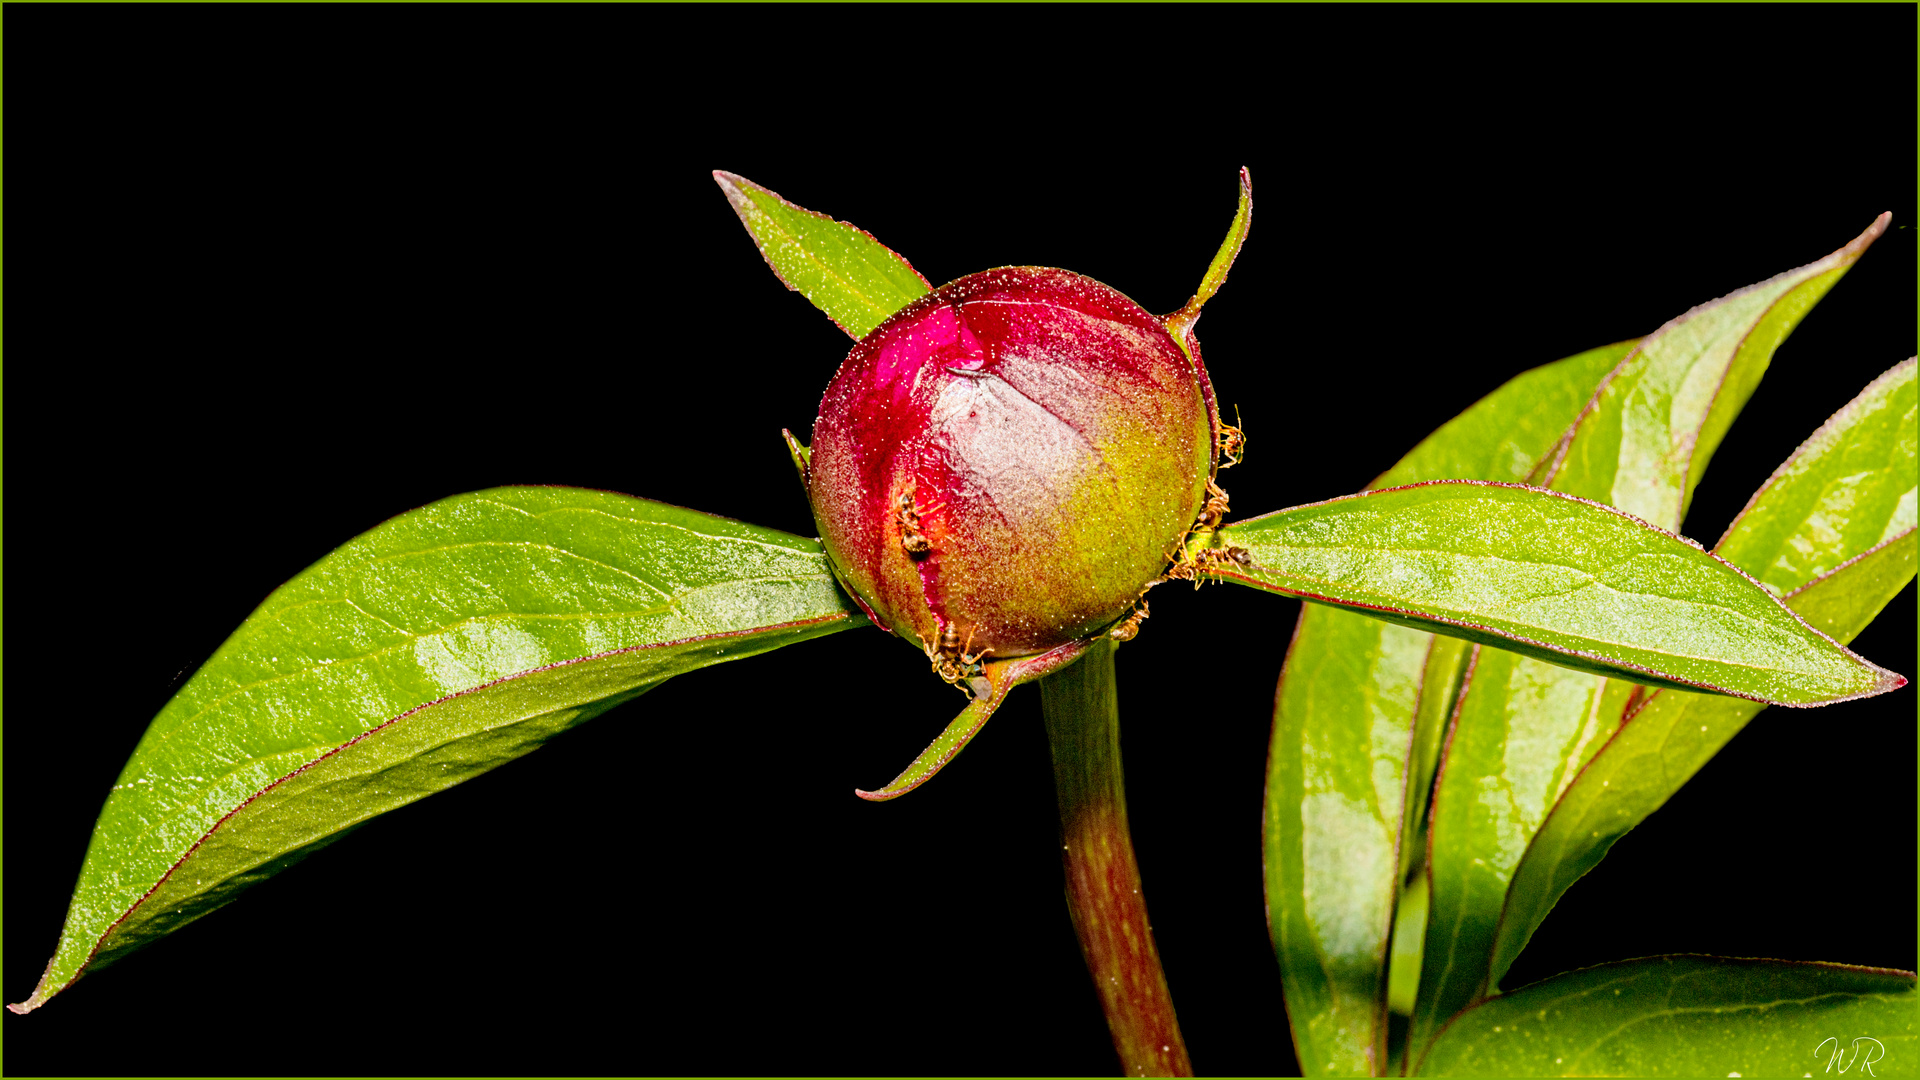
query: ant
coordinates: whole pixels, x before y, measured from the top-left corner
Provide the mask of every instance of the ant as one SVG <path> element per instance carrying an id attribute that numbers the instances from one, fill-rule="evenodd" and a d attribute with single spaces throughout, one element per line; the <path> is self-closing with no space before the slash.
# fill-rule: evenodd
<path id="1" fill-rule="evenodd" d="M 901 546 L 912 557 L 922 557 L 931 551 L 931 542 L 922 530 L 921 516 L 939 508 L 943 503 L 922 509 L 915 500 L 913 487 L 910 485 L 902 491 L 897 500 L 896 521 L 901 531 Z"/>
<path id="2" fill-rule="evenodd" d="M 1132 640 L 1137 634 L 1141 624 L 1149 615 L 1147 602 L 1142 598 L 1137 608 L 1130 613 L 1126 619 L 1109 630 L 1109 636 L 1118 643 Z"/>
<path id="3" fill-rule="evenodd" d="M 1218 468 L 1223 469 L 1239 464 L 1243 460 L 1246 437 L 1241 427 L 1222 423 L 1216 451 L 1221 459 Z M 1236 425 L 1241 419 L 1237 405 L 1235 405 Z"/>
<path id="4" fill-rule="evenodd" d="M 1243 547 L 1230 545 L 1225 547 L 1208 547 L 1189 554 L 1181 551 L 1160 580 L 1191 580 L 1197 589 L 1202 584 L 1209 569 L 1229 563 L 1243 569 L 1254 569 L 1255 563 L 1249 550 Z"/>
<path id="5" fill-rule="evenodd" d="M 1195 524 L 1195 531 L 1208 531 L 1218 529 L 1229 507 L 1229 496 L 1216 482 L 1210 479 L 1207 486 L 1208 498 Z"/>
<path id="6" fill-rule="evenodd" d="M 972 634 L 970 630 L 965 646 L 961 646 L 956 628 L 951 623 L 942 627 L 937 644 L 925 646 L 925 653 L 932 665 L 933 672 L 949 684 L 959 686 L 972 697 L 973 690 L 969 690 L 983 674 L 982 659 L 990 653 L 991 649 L 983 649 L 978 652 L 970 652 Z"/>
<path id="7" fill-rule="evenodd" d="M 1193 581 L 1197 589 L 1202 582 L 1202 576 L 1207 568 L 1229 560 L 1242 568 L 1252 568 L 1251 554 L 1241 547 L 1205 548 L 1191 555 L 1187 554 L 1187 544 L 1198 534 L 1215 532 L 1220 528 L 1229 508 L 1229 494 L 1210 477 L 1206 486 L 1207 499 L 1193 524 L 1168 558 L 1170 565 L 1158 581 L 1179 580 Z M 1216 450 L 1222 458 L 1218 468 L 1230 467 L 1242 461 L 1245 442 L 1245 434 L 1238 426 L 1222 424 Z M 1236 405 L 1236 421 L 1241 418 Z"/>
<path id="8" fill-rule="evenodd" d="M 1244 569 L 1253 569 L 1255 564 L 1250 552 L 1245 548 L 1237 546 L 1228 546 L 1224 548 L 1208 549 L 1202 554 L 1206 561 L 1217 564 L 1227 562 L 1231 562 Z"/>

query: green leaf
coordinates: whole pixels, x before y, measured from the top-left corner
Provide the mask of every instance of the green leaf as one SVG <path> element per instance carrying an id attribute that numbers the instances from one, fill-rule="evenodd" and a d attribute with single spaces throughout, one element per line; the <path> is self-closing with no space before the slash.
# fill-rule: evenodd
<path id="1" fill-rule="evenodd" d="M 866 623 L 836 586 L 818 542 L 611 492 L 521 486 L 452 497 L 384 523 L 349 542 L 275 591 L 157 715 L 115 784 L 95 828 L 56 954 L 33 995 L 13 1011 L 32 1010 L 88 971 L 225 904 L 236 893 L 369 818 L 434 793 L 535 749 L 547 739 L 678 674 Z"/>
<path id="2" fill-rule="evenodd" d="M 1433 778 L 1438 767 L 1443 737 L 1449 726 L 1464 684 L 1474 646 L 1462 638 L 1428 635 L 1433 643 L 1422 675 L 1422 690 L 1416 714 L 1409 758 L 1409 789 L 1402 831 L 1400 870 L 1403 881 L 1416 865 L 1424 862 L 1425 831 Z"/>
<path id="3" fill-rule="evenodd" d="M 1808 311 L 1886 228 L 1891 215 L 1883 214 L 1856 239 L 1825 258 L 1690 310 L 1651 334 L 1603 383 L 1593 400 L 1541 469 L 1545 485 L 1615 506 L 1663 528 L 1678 530 L 1714 450 L 1766 371 L 1775 350 Z"/>
<path id="4" fill-rule="evenodd" d="M 1164 324 L 1175 341 L 1193 363 L 1193 373 L 1207 406 L 1213 436 L 1218 447 L 1221 434 L 1222 420 L 1214 388 L 1202 357 L 1194 327 L 1204 305 L 1222 286 L 1250 230 L 1251 214 L 1251 182 L 1249 169 L 1240 169 L 1236 211 L 1227 235 L 1210 263 L 1194 296 L 1180 309 L 1164 318 Z M 1235 450 L 1230 456 L 1233 461 L 1239 460 Z"/>
<path id="5" fill-rule="evenodd" d="M 1526 660 L 1492 656 L 1484 649 L 1462 705 L 1455 745 L 1472 759 L 1443 769 L 1434 793 L 1431 914 L 1420 1001 L 1410 1028 L 1412 1057 L 1450 1013 L 1491 990 L 1492 935 L 1514 866 L 1557 795 L 1615 731 L 1634 692 L 1592 677 Z M 1530 477 L 1561 491 L 1614 506 L 1663 529 L 1676 531 L 1715 448 L 1768 366 L 1779 343 L 1887 225 L 1884 214 L 1861 237 L 1827 258 L 1695 308 L 1650 334 L 1608 375 L 1580 415 Z M 1488 785 L 1507 793 L 1503 800 L 1487 794 Z M 1430 955 L 1444 946 L 1446 963 Z M 1469 722 L 1489 730 L 1466 731 Z"/>
<path id="6" fill-rule="evenodd" d="M 1216 575 L 1315 600 L 1350 605 L 1455 635 L 1516 644 L 1541 656 L 1619 671 L 1804 702 L 1813 682 L 1837 698 L 1888 689 L 1899 682 L 1822 638 L 1739 572 L 1688 543 L 1607 508 L 1532 488 L 1455 482 L 1394 489 L 1300 508 L 1222 529 L 1219 543 L 1245 550 L 1251 566 L 1216 560 Z M 1269 913 L 1304 1067 L 1339 1073 L 1373 1071 L 1385 1051 L 1379 1007 L 1387 929 L 1403 862 L 1394 856 L 1405 827 L 1405 769 L 1428 656 L 1427 639 L 1331 620 L 1310 608 L 1281 679 L 1270 763 L 1266 835 Z M 1561 668 L 1503 651 L 1482 649 L 1480 716 L 1464 704 L 1455 730 L 1467 739 L 1447 752 L 1470 777 L 1498 777 L 1499 813 L 1474 800 L 1457 800 L 1459 849 L 1497 853 L 1434 885 L 1434 920 L 1457 931 L 1427 960 L 1431 1015 L 1441 1019 L 1479 996 L 1509 869 L 1580 764 L 1611 734 L 1633 688 L 1622 681 L 1561 679 Z M 1584 591 L 1603 596 L 1609 609 L 1565 599 Z M 1809 686 L 1791 690 L 1780 676 L 1790 670 L 1810 677 Z M 1437 720 L 1451 696 L 1445 689 L 1427 710 Z"/>
<path id="7" fill-rule="evenodd" d="M 1428 914 L 1429 887 L 1425 875 L 1415 875 L 1402 890 L 1395 911 L 1388 993 L 1388 1010 L 1407 1017 L 1411 1015 L 1416 997 L 1423 954 L 1424 933 Z M 1401 1071 L 1389 1067 L 1388 1074 Z"/>
<path id="8" fill-rule="evenodd" d="M 1661 689 L 1634 711 L 1558 799 L 1499 897 L 1481 896 L 1483 903 L 1501 906 L 1494 934 L 1488 986 L 1497 985 L 1561 895 L 1602 860 L 1613 844 L 1663 804 L 1764 707 L 1758 702 Z M 1914 576 L 1916 545 L 1913 532 L 1790 599 L 1789 604 L 1830 593 L 1845 598 L 1840 605 L 1856 613 L 1857 627 L 1834 634 L 1837 640 L 1848 641 Z"/>
<path id="9" fill-rule="evenodd" d="M 1757 577 L 1772 572 L 1772 585 L 1789 594 L 1785 602 L 1811 624 L 1842 643 L 1851 641 L 1914 576 L 1917 551 L 1913 504 L 1920 485 L 1920 455 L 1916 451 L 1916 365 L 1911 359 L 1884 374 L 1811 436 L 1763 486 L 1732 525 L 1718 550 Z M 1755 703 L 1662 689 L 1641 705 L 1563 794 L 1512 875 L 1494 944 L 1489 984 L 1497 984 L 1562 894 L 1602 859 L 1615 842 L 1662 805 L 1763 707 Z"/>
<path id="10" fill-rule="evenodd" d="M 1264 843 L 1269 925 L 1281 964 L 1297 1052 L 1309 1073 L 1372 1073 L 1385 1036 L 1378 991 L 1393 895 L 1419 851 L 1422 822 L 1438 747 L 1464 665 L 1467 643 L 1403 628 L 1341 609 L 1305 604 L 1289 650 L 1278 693 L 1268 772 Z M 1513 480 L 1522 479 L 1589 399 L 1595 385 L 1635 344 L 1626 342 L 1586 352 L 1518 375 L 1432 434 L 1372 487 L 1446 478 Z M 1417 970 L 1421 939 L 1396 932 L 1394 971 Z M 1341 828 L 1319 811 L 1338 804 L 1373 822 L 1364 830 Z M 1388 774 L 1383 787 L 1357 767 L 1364 761 Z M 1330 859 L 1326 851 L 1332 832 L 1347 847 Z M 1354 752 L 1349 758 L 1327 755 L 1335 744 Z M 1390 781 L 1404 773 L 1403 794 Z"/>
<path id="11" fill-rule="evenodd" d="M 1680 955 L 1629 960 L 1560 975 L 1481 1004 L 1454 1019 L 1418 1064 L 1415 1076 L 1833 1076 L 1855 1069 L 1867 1076 L 1915 1075 L 1920 1052 L 1914 975 L 1906 972 L 1838 965 Z"/>
<path id="12" fill-rule="evenodd" d="M 1250 231 L 1251 213 L 1251 182 L 1249 169 L 1242 167 L 1239 174 L 1239 187 L 1236 211 L 1227 235 L 1210 263 L 1194 296 L 1178 311 L 1166 318 L 1169 331 L 1178 342 L 1187 343 L 1191 340 L 1191 327 L 1198 318 L 1204 305 L 1224 283 L 1232 266 Z"/>
<path id="13" fill-rule="evenodd" d="M 1788 596 L 1784 602 L 1812 624 L 1843 643 L 1852 641 L 1915 576 L 1916 535 L 1911 527 L 1892 540 L 1878 546 Z"/>
<path id="14" fill-rule="evenodd" d="M 1312 646 L 1291 650 L 1280 677 L 1263 828 L 1269 921 L 1302 1070 L 1312 1075 L 1374 1075 L 1386 1058 L 1382 989 L 1398 874 L 1408 743 L 1431 635 L 1311 604 L 1303 611 L 1298 631 Z"/>
<path id="15" fill-rule="evenodd" d="M 1444 481 L 1357 495 L 1289 509 L 1219 530 L 1206 573 L 1266 590 L 1372 613 L 1375 617 L 1513 650 L 1548 662 L 1653 684 L 1700 688 L 1777 704 L 1807 706 L 1882 693 L 1904 684 L 1902 677 L 1869 663 L 1814 630 L 1738 570 L 1688 542 L 1611 508 L 1541 489 L 1467 481 Z M 1247 565 L 1220 555 L 1238 548 L 1251 558 Z"/>
<path id="16" fill-rule="evenodd" d="M 1562 678 L 1562 670 L 1502 649 L 1477 649 L 1442 762 L 1432 809 L 1429 922 L 1414 1024 L 1410 1026 L 1410 1055 L 1416 1058 L 1432 1027 L 1487 994 L 1489 954 L 1513 867 L 1583 762 L 1612 734 L 1635 686 L 1619 679 Z"/>
<path id="17" fill-rule="evenodd" d="M 1592 349 L 1520 374 L 1429 435 L 1388 471 L 1368 485 L 1371 490 L 1433 480 L 1454 479 L 1524 482 L 1591 400 L 1597 384 L 1640 344 L 1636 339 Z"/>
<path id="18" fill-rule="evenodd" d="M 1756 493 L 1717 545 L 1716 552 L 1784 595 L 1916 527 L 1916 453 L 1917 427 L 1915 359 L 1909 359 L 1880 376 L 1809 438 Z"/>
<path id="19" fill-rule="evenodd" d="M 800 443 L 790 430 L 782 428 L 782 435 L 789 448 L 791 458 L 804 490 L 808 483 L 810 467 L 810 447 Z"/>
<path id="20" fill-rule="evenodd" d="M 970 703 L 920 755 L 888 785 L 875 791 L 856 789 L 855 794 L 864 800 L 876 802 L 889 801 L 916 789 L 951 762 L 982 729 L 1014 686 L 1044 677 L 1075 662 L 1086 652 L 1091 641 L 1084 640 L 1069 643 L 1039 655 L 984 662 L 980 675 L 969 681 Z"/>
<path id="21" fill-rule="evenodd" d="M 771 269 L 790 290 L 799 292 L 856 340 L 862 339 L 888 317 L 933 288 L 908 261 L 856 226 L 805 209 L 738 175 L 716 170 L 713 175 Z"/>

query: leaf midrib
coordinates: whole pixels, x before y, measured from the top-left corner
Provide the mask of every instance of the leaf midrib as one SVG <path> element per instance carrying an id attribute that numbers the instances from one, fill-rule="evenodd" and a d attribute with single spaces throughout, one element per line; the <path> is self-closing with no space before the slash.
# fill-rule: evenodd
<path id="1" fill-rule="evenodd" d="M 1535 593 L 1524 598 L 1529 601 L 1549 597 L 1569 597 L 1588 588 L 1606 589 L 1611 595 L 1625 598 L 1640 597 L 1682 602 L 1694 606 L 1721 611 L 1746 623 L 1771 630 L 1771 625 L 1754 617 L 1751 613 L 1713 600 L 1681 598 L 1655 593 L 1622 590 L 1601 580 L 1595 573 L 1573 566 L 1547 561 L 1526 561 L 1507 558 L 1495 553 L 1480 555 L 1440 549 L 1408 548 L 1358 548 L 1336 545 L 1304 547 L 1271 543 L 1272 547 L 1297 550 L 1405 554 L 1426 554 L 1529 567 L 1550 567 L 1583 577 L 1585 581 L 1566 590 Z M 1338 586 L 1345 582 L 1290 570 L 1276 570 L 1272 573 L 1291 580 Z M 1648 647 L 1632 646 L 1652 654 L 1708 661 L 1712 658 Z M 1568 633 L 1548 626 L 1536 626 L 1540 630 Z M 1485 612 L 1460 609 L 1463 614 L 1470 611 L 1483 617 L 1491 617 Z M 1625 643 L 1595 640 L 1598 644 L 1621 645 Z M 1420 609 L 1410 607 L 1402 610 L 1417 614 Z M 1648 552 L 1657 557 L 1665 557 L 1661 552 Z M 1615 568 L 1625 563 L 1614 563 Z"/>
<path id="2" fill-rule="evenodd" d="M 833 282 L 844 286 L 841 291 L 882 316 L 875 325 L 892 315 L 892 310 L 885 307 L 869 292 L 855 285 L 851 278 L 837 271 L 820 257 L 801 234 L 779 215 L 793 213 L 783 206 L 772 211 L 751 198 L 756 209 L 773 230 L 791 242 L 799 251 L 804 260 L 811 263 Z M 854 230 L 856 238 L 848 245 L 850 254 L 863 265 L 873 268 L 875 264 L 862 249 L 859 239 L 867 239 L 879 247 L 878 241 L 864 236 L 856 227 L 848 223 L 827 219 L 838 225 Z M 877 272 L 876 276 L 891 283 L 891 277 Z"/>
<path id="3" fill-rule="evenodd" d="M 398 630 L 410 640 L 381 646 L 368 652 L 340 658 L 273 675 L 233 687 L 200 710 L 177 722 L 178 727 L 190 724 L 242 693 L 280 681 L 299 678 L 324 667 L 351 664 L 379 657 L 410 646 L 419 639 L 491 620 L 544 620 L 607 619 L 621 617 L 641 617 L 669 612 L 686 618 L 676 605 L 678 601 L 708 591 L 748 582 L 794 582 L 831 580 L 830 574 L 795 576 L 744 577 L 692 587 L 666 596 L 666 603 L 651 608 L 549 614 L 498 612 L 473 615 L 423 631 Z M 352 596 L 327 598 L 303 602 L 302 607 L 326 603 L 347 603 L 361 611 Z M 643 643 L 629 648 L 638 648 L 660 643 Z"/>

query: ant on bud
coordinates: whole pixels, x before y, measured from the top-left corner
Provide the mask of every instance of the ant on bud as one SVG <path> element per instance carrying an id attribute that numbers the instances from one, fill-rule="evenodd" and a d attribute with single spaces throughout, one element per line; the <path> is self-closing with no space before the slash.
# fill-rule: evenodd
<path id="1" fill-rule="evenodd" d="M 951 623 L 942 627 L 937 644 L 925 646 L 924 651 L 932 665 L 933 672 L 946 682 L 959 687 L 971 697 L 977 692 L 977 681 L 983 674 L 982 660 L 992 650 L 984 649 L 976 653 L 969 652 L 973 633 L 969 633 L 965 646 L 961 645 L 956 628 Z"/>

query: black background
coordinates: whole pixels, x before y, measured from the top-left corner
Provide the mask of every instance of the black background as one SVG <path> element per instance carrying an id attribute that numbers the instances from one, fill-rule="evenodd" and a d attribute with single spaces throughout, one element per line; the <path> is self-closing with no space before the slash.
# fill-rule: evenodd
<path id="1" fill-rule="evenodd" d="M 4 991 L 24 999 L 52 948 L 96 810 L 151 714 L 273 587 L 386 517 L 452 493 L 522 481 L 614 489 L 812 535 L 779 429 L 805 432 L 848 339 L 770 275 L 707 174 L 725 167 L 874 233 L 937 283 L 996 264 L 1055 264 L 1094 276 L 1162 313 L 1187 299 L 1232 216 L 1235 168 L 1252 167 L 1257 219 L 1245 253 L 1198 327 L 1222 402 L 1239 405 L 1251 443 L 1229 486 L 1242 516 L 1355 491 L 1435 426 L 1525 367 L 1651 330 L 1691 306 L 1827 254 L 1891 208 L 1893 228 L 1795 332 L 1714 462 L 1683 531 L 1709 544 L 1776 463 L 1874 376 L 1915 351 L 1914 8 L 1785 9 L 999 10 L 127 10 L 14 8 L 8 95 L 11 354 Z M 962 705 L 899 641 L 861 630 L 678 679 L 522 760 L 388 817 L 29 1016 L 1 1018 L 7 1073 L 1109 1073 L 1116 1065 L 1061 902 L 1051 779 L 1035 693 L 1019 693 L 954 767 L 897 804 L 865 805 L 850 792 L 891 778 Z M 1769 710 L 1566 897 L 1514 970 L 1514 982 L 1621 956 L 1693 951 L 1915 967 L 1914 689 L 1821 711 Z M 1205 1074 L 1295 1070 L 1261 899 L 1258 824 L 1272 689 L 1297 605 L 1232 587 L 1164 589 L 1121 667 L 1127 782 L 1147 896 L 1194 1065 Z M 1911 585 L 1855 648 L 1912 675 L 1915 609 Z"/>

